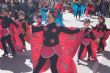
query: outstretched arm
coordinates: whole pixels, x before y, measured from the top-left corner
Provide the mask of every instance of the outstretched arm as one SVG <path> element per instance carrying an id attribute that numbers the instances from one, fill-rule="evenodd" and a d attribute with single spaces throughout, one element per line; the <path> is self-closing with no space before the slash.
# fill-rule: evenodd
<path id="1" fill-rule="evenodd" d="M 80 32 L 82 30 L 80 28 L 74 29 L 76 30 L 71 30 L 65 27 L 61 26 L 60 28 L 59 26 L 59 30 L 62 32 L 69 34 L 74 34 Z"/>
<path id="2" fill-rule="evenodd" d="M 95 28 L 92 24 L 91 26 L 95 31 L 98 27 L 98 25 L 95 26 Z"/>
<path id="3" fill-rule="evenodd" d="M 43 31 L 43 26 L 39 26 L 39 27 L 32 26 L 32 33 L 39 32 L 39 31 Z"/>

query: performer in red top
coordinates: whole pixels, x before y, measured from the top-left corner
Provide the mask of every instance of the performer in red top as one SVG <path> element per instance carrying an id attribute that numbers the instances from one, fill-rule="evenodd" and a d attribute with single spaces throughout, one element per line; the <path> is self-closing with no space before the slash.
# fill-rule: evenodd
<path id="1" fill-rule="evenodd" d="M 82 38 L 82 39 L 79 51 L 78 58 L 78 63 L 80 58 L 81 60 L 81 56 L 84 49 L 86 46 L 88 53 L 88 59 L 89 61 L 92 54 L 92 47 L 91 49 L 92 40 L 95 40 L 96 39 L 95 36 L 90 28 L 89 29 L 90 23 L 90 19 L 85 19 L 84 24 L 84 25 L 86 28 L 83 33 Z"/>
<path id="2" fill-rule="evenodd" d="M 25 20 L 25 13 L 21 11 L 18 13 L 19 17 L 18 15 L 19 18 L 17 22 L 19 23 L 19 29 L 18 27 L 19 33 L 19 37 L 21 40 L 24 47 L 23 49 L 26 50 L 25 46 L 25 42 L 24 37 L 27 31 L 26 30 L 26 26 L 27 22 Z"/>
<path id="3" fill-rule="evenodd" d="M 3 48 L 4 48 L 4 52 L 6 52 L 2 55 L 4 56 L 8 55 L 8 52 L 6 46 L 6 40 L 7 42 L 8 43 L 10 47 L 12 52 L 12 56 L 16 55 L 15 54 L 15 50 L 13 45 L 11 41 L 11 37 L 10 26 L 11 24 L 16 26 L 17 27 L 19 26 L 10 18 L 9 17 L 9 10 L 5 8 L 3 10 L 2 25 L 2 40 L 1 40 Z"/>
<path id="4" fill-rule="evenodd" d="M 57 26 L 54 21 L 55 21 L 55 16 L 53 11 L 49 11 L 49 14 L 47 16 L 48 25 L 46 26 L 40 26 L 38 27 L 32 26 L 32 33 L 43 31 L 43 39 L 44 37 L 43 42 L 43 46 L 41 52 L 41 54 L 39 58 L 38 63 L 35 68 L 33 72 L 34 73 L 39 73 L 41 69 L 44 65 L 47 59 L 51 60 L 50 61 L 50 66 L 52 73 L 58 73 L 57 65 L 57 61 L 59 57 L 58 54 L 58 46 L 60 42 L 59 41 L 59 37 L 58 37 L 61 31 L 62 32 L 69 34 L 74 34 L 80 32 L 80 29 L 78 28 L 75 30 L 71 30 L 66 28 L 62 26 Z"/>
<path id="5" fill-rule="evenodd" d="M 94 8 L 93 4 L 87 4 L 85 13 L 87 17 L 89 15 L 91 17 L 94 10 Z"/>
<path id="6" fill-rule="evenodd" d="M 99 14 L 98 19 L 99 24 L 98 24 L 94 27 L 92 28 L 97 32 L 96 35 L 99 40 L 98 51 L 99 52 L 100 51 L 104 51 L 105 46 L 105 42 L 107 38 L 108 34 L 107 35 L 107 31 L 109 31 L 109 30 L 106 25 L 105 23 L 105 19 L 104 16 L 100 15 Z"/>

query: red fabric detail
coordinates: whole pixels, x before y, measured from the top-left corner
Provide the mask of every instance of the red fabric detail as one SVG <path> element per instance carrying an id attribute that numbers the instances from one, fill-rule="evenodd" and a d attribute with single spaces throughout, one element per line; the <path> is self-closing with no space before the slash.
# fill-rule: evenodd
<path id="1" fill-rule="evenodd" d="M 23 52 L 23 47 L 24 47 L 22 43 L 20 38 L 19 37 L 19 32 L 16 27 L 12 24 L 10 24 L 10 28 L 11 38 L 13 44 L 16 51 L 21 52 Z"/>
<path id="2" fill-rule="evenodd" d="M 55 4 L 54 7 L 56 9 L 62 11 L 64 11 L 64 7 L 62 3 L 57 3 L 59 4 Z"/>
<path id="3" fill-rule="evenodd" d="M 92 30 L 96 38 L 99 39 L 101 37 L 99 36 L 105 35 L 103 37 L 103 41 L 106 48 L 106 40 L 108 39 L 110 32 L 109 31 L 99 32 L 95 31 L 97 30 Z"/>
<path id="4" fill-rule="evenodd" d="M 11 33 L 11 40 L 14 47 L 16 51 L 21 52 L 23 51 L 23 47 L 24 47 L 21 42 L 21 39 L 19 37 L 19 32 L 16 27 L 12 24 L 11 23 L 9 29 L 8 27 L 9 33 L 10 35 Z M 2 27 L 1 21 L 0 23 L 0 37 L 1 39 L 2 35 L 7 32 L 7 30 L 6 28 L 3 32 Z M 0 48 L 2 48 L 1 41 L 0 43 Z M 30 34 L 30 33 L 29 32 L 29 34 Z M 7 34 L 5 34 L 5 35 L 6 35 Z"/>
<path id="5" fill-rule="evenodd" d="M 0 21 L 0 40 L 2 37 L 2 27 L 1 18 Z M 0 50 L 2 47 L 2 45 L 0 41 Z"/>
<path id="6" fill-rule="evenodd" d="M 84 40 L 82 38 L 82 43 L 86 46 L 87 45 L 91 42 L 92 43 L 91 46 L 92 53 L 91 58 L 93 60 L 97 60 L 97 58 L 96 51 L 98 47 L 98 42 L 97 44 L 94 40 L 93 42 L 92 39 L 90 39 L 86 40 L 88 39 Z M 80 58 L 81 59 L 86 57 L 87 55 L 87 48 L 85 47 Z M 97 36 L 97 33 L 96 33 L 92 30 L 96 37 L 97 38 L 96 34 Z M 82 35 L 84 32 L 83 30 Z"/>
<path id="7" fill-rule="evenodd" d="M 10 32 L 9 28 L 4 28 L 6 29 L 2 29 L 2 35 L 5 36 L 9 35 L 10 33 Z"/>
<path id="8" fill-rule="evenodd" d="M 25 32 L 23 28 L 22 27 L 22 23 L 19 23 L 19 25 L 18 29 L 19 33 L 23 33 L 24 35 Z"/>
<path id="9" fill-rule="evenodd" d="M 110 34 L 109 31 L 106 31 L 104 35 L 103 41 L 104 43 L 105 48 L 106 46 L 106 41 L 108 38 Z"/>
<path id="10" fill-rule="evenodd" d="M 64 33 L 62 33 L 59 35 L 59 39 L 60 43 L 58 47 L 57 45 L 58 48 L 55 48 L 54 52 L 55 50 L 55 52 L 59 57 L 57 64 L 57 68 L 59 73 L 77 73 L 76 65 L 75 64 L 73 60 L 73 58 L 76 53 L 80 43 L 81 43 L 81 33 L 79 33 L 71 35 L 68 34 L 68 35 Z M 31 44 L 32 46 L 32 60 L 33 66 L 35 69 L 36 64 L 37 65 L 39 57 L 41 53 L 41 49 L 43 44 L 43 33 L 41 32 L 36 33 L 32 34 Z M 47 60 L 47 61 L 43 67 L 41 71 L 41 72 L 45 71 L 49 68 L 50 64 L 49 65 L 49 60 Z M 73 28 L 71 29 L 76 29 L 74 28 Z"/>
<path id="11" fill-rule="evenodd" d="M 64 55 L 64 56 L 61 57 L 61 59 L 58 59 L 57 67 L 58 69 L 58 73 L 77 73 L 77 70 L 76 65 L 73 59 L 69 56 Z"/>
<path id="12" fill-rule="evenodd" d="M 94 7 L 93 6 L 87 5 L 85 13 L 87 15 L 89 15 L 89 12 L 93 12 L 94 11 Z"/>
<path id="13" fill-rule="evenodd" d="M 54 49 L 52 48 L 54 47 L 49 47 L 43 46 L 41 50 L 41 55 L 46 58 L 48 58 L 54 55 L 55 53 Z"/>
<path id="14" fill-rule="evenodd" d="M 19 26 L 17 30 L 18 32 L 17 31 L 18 34 L 22 33 L 25 34 L 24 39 L 26 42 L 30 43 L 30 39 L 31 37 L 30 32 L 31 34 L 31 29 L 29 25 L 26 21 L 24 21 L 26 25 L 26 33 L 22 27 L 22 23 L 18 22 L 16 23 L 20 25 Z"/>
<path id="15" fill-rule="evenodd" d="M 92 40 L 93 39 L 82 39 L 82 43 L 86 46 L 90 44 Z"/>
<path id="16" fill-rule="evenodd" d="M 30 27 L 27 23 L 26 25 L 26 29 L 27 33 L 26 31 L 25 34 L 24 38 L 26 42 L 30 43 L 30 42 L 31 34 L 30 36 L 31 32 L 31 27 L 30 29 L 31 25 Z"/>
<path id="17" fill-rule="evenodd" d="M 92 46 L 91 44 L 92 50 L 92 57 L 90 57 L 94 60 L 97 60 L 96 52 L 98 48 L 98 43 L 97 43 L 93 41 L 92 42 Z M 103 33 L 104 35 L 104 40 L 103 40 L 105 47 L 106 45 L 106 40 L 108 39 L 109 35 L 109 31 L 105 31 L 107 32 Z M 96 39 L 98 39 L 101 35 L 99 34 L 102 34 L 94 30 L 92 30 L 95 35 Z M 85 48 L 81 56 L 81 58 L 85 58 L 87 54 L 87 49 Z"/>
<path id="18" fill-rule="evenodd" d="M 96 42 L 92 41 L 91 49 L 92 51 L 91 59 L 93 60 L 97 60 L 97 57 L 96 52 L 98 45 L 97 47 L 98 44 Z M 86 57 L 87 55 L 87 48 L 85 47 L 80 58 L 81 59 Z"/>

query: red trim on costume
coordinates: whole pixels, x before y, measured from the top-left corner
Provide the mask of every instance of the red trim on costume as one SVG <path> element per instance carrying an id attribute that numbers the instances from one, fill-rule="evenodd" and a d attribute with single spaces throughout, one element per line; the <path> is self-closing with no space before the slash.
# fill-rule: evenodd
<path id="1" fill-rule="evenodd" d="M 82 39 L 82 44 L 86 46 L 90 44 L 92 41 L 92 39 L 90 38 L 88 39 Z"/>
<path id="2" fill-rule="evenodd" d="M 73 60 L 73 58 L 75 55 L 81 42 L 81 35 L 83 34 L 79 33 L 71 35 L 63 33 L 60 33 L 59 38 L 60 44 L 56 46 L 48 48 L 49 49 L 54 49 L 50 51 L 54 51 L 53 50 L 55 51 L 53 52 L 59 56 L 57 64 L 58 72 L 61 73 L 77 73 L 77 69 L 75 64 Z M 33 34 L 32 35 L 31 43 L 32 47 L 32 62 L 34 67 L 37 65 L 39 57 L 40 56 L 42 51 L 44 51 L 47 56 L 49 51 L 45 52 L 45 51 L 47 47 L 44 47 L 42 50 L 43 42 L 43 32 L 38 32 Z M 49 67 L 50 63 L 49 65 L 49 60 L 47 60 L 47 61 L 43 67 L 41 71 L 42 72 L 46 71 Z M 74 27 L 73 29 L 75 29 Z"/>
<path id="3" fill-rule="evenodd" d="M 10 34 L 10 29 L 8 28 L 3 28 L 2 31 L 3 36 L 6 36 Z"/>
<path id="4" fill-rule="evenodd" d="M 10 28 L 11 38 L 13 44 L 16 51 L 21 52 L 23 52 L 23 49 L 24 47 L 19 37 L 19 32 L 16 27 L 12 24 L 10 24 Z"/>
<path id="5" fill-rule="evenodd" d="M 1 18 L 0 21 L 0 40 L 2 37 L 2 27 Z M 2 45 L 0 41 L 0 50 L 2 47 Z"/>

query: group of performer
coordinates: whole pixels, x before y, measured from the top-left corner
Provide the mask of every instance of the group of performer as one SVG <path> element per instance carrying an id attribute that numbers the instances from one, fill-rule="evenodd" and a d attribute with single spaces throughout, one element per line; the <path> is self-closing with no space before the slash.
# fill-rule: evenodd
<path id="1" fill-rule="evenodd" d="M 16 52 L 15 50 L 17 49 L 15 49 L 17 45 L 18 45 L 22 46 L 20 44 L 16 44 L 16 45 L 15 47 L 15 43 L 19 43 L 18 42 L 17 40 L 19 39 L 15 37 L 19 37 L 20 40 L 23 46 L 23 47 L 21 48 L 26 49 L 25 46 L 25 42 L 24 38 L 26 31 L 27 27 L 26 29 L 27 23 L 25 20 L 25 15 L 23 11 L 22 13 L 22 11 L 18 13 L 18 19 L 16 20 L 12 17 L 10 16 L 13 14 L 9 14 L 9 10 L 6 8 L 4 8 L 1 13 L 0 18 L 0 23 L 1 31 L 0 29 L 1 36 L 0 34 L 1 38 L 0 37 L 1 41 L 2 47 L 4 51 L 3 57 L 8 55 L 8 51 L 7 48 L 8 50 L 7 43 L 10 48 L 12 53 L 13 58 L 15 56 Z"/>
<path id="2" fill-rule="evenodd" d="M 32 34 L 36 34 L 36 38 L 35 35 L 33 36 L 32 45 L 34 44 L 33 48 L 32 46 L 33 52 L 33 59 L 34 69 L 33 73 L 38 73 L 44 71 L 48 69 L 48 65 L 50 66 L 52 73 L 64 72 L 69 73 L 77 73 L 75 65 L 72 65 L 71 59 L 72 59 L 74 55 L 70 55 L 71 51 L 70 53 L 71 48 L 70 47 L 74 48 L 75 50 L 76 46 L 78 51 L 78 45 L 80 46 L 78 54 L 78 64 L 81 59 L 86 57 L 88 51 L 88 59 L 86 60 L 90 61 L 94 60 L 97 61 L 97 52 L 101 52 L 104 51 L 105 47 L 105 44 L 107 39 L 109 35 L 109 31 L 110 31 L 107 27 L 105 23 L 105 19 L 103 15 L 99 15 L 98 18 L 98 22 L 99 22 L 96 26 L 92 26 L 92 28 L 89 27 L 91 26 L 90 23 L 91 23 L 90 19 L 85 19 L 84 22 L 84 27 L 81 29 L 78 28 L 73 30 L 69 30 L 71 29 L 64 26 L 58 26 L 55 22 L 56 15 L 55 14 L 55 10 L 51 9 L 50 9 L 46 17 L 47 19 L 47 25 L 40 25 L 32 26 Z M 76 34 L 76 38 L 75 39 L 72 40 L 68 40 L 68 37 L 64 37 L 68 35 L 65 34 L 65 36 L 64 33 L 70 34 Z M 69 70 L 65 70 L 64 67 L 60 67 L 64 65 L 60 64 L 63 63 L 67 65 L 68 69 Z M 75 40 L 76 39 L 77 41 L 77 39 L 79 35 L 81 36 L 77 43 Z M 72 45 L 70 45 L 67 47 L 66 43 L 70 43 Z M 40 52 L 35 53 L 36 47 L 38 52 L 39 51 Z M 66 52 L 67 52 L 68 52 L 69 56 L 64 54 L 66 54 Z M 68 61 L 68 63 L 65 62 L 64 59 Z M 75 55 L 76 52 L 73 52 L 76 50 L 72 51 Z M 68 59 L 63 56 L 69 57 L 69 59 Z M 66 39 L 64 43 L 63 40 L 63 39 Z M 65 49 L 63 46 L 66 44 Z M 61 52 L 66 50 L 65 53 L 63 52 L 64 53 Z M 73 35 L 69 35 L 73 37 L 75 36 Z M 62 36 L 60 36 L 62 31 L 63 33 L 62 32 Z M 62 46 L 61 48 L 62 43 L 64 45 Z M 38 45 L 42 45 L 41 47 Z M 51 60 L 48 62 L 46 61 Z M 59 39 L 63 38 L 62 39 L 62 40 Z M 68 42 L 66 41 L 67 39 L 68 41 Z M 62 50 L 62 47 L 64 48 Z M 43 42 L 38 42 L 41 41 Z M 86 49 L 86 53 L 85 51 Z M 50 61 L 50 65 L 49 63 Z M 70 65 L 71 63 L 71 67 Z M 59 36 L 61 37 L 58 37 Z M 72 41 L 72 44 L 71 43 Z"/>
<path id="3" fill-rule="evenodd" d="M 85 19 L 84 22 L 84 27 L 82 29 L 78 29 L 70 30 L 69 28 L 62 26 L 60 26 L 56 25 L 55 20 L 54 10 L 52 13 L 51 9 L 47 15 L 47 22 L 48 24 L 44 26 L 40 25 L 41 26 L 32 26 L 32 32 L 33 34 L 37 32 L 42 32 L 42 34 L 36 34 L 36 36 L 38 35 L 43 37 L 41 38 L 36 38 L 43 42 L 41 43 L 36 43 L 37 46 L 41 44 L 42 44 L 42 46 L 38 48 L 42 48 L 38 50 L 40 51 L 39 54 L 37 53 L 38 56 L 36 58 L 37 58 L 37 63 L 35 59 L 34 60 L 35 67 L 33 73 L 38 73 L 44 71 L 45 71 L 46 66 L 45 65 L 49 58 L 50 62 L 50 66 L 52 73 L 64 72 L 69 73 L 77 73 L 75 66 L 74 64 L 74 69 L 69 70 L 69 72 L 65 71 L 66 70 L 62 67 L 63 68 L 59 68 L 61 62 L 62 63 L 66 64 L 72 68 L 72 66 L 68 65 L 73 63 L 69 61 L 73 58 L 74 55 L 73 56 L 69 56 L 69 59 L 67 61 L 71 63 L 66 63 L 62 60 L 65 59 L 66 60 L 64 57 L 64 56 L 68 57 L 68 55 L 64 55 L 68 51 L 61 53 L 62 51 L 61 47 L 62 41 L 60 37 L 58 37 L 61 33 L 62 32 L 69 34 L 76 34 L 77 37 L 79 36 L 78 33 L 80 33 L 81 39 L 78 40 L 81 43 L 76 42 L 72 42 L 72 45 L 69 45 L 69 48 L 67 47 L 62 49 L 64 50 L 68 49 L 68 50 L 72 49 L 70 47 L 71 47 L 75 49 L 76 45 L 78 51 L 78 45 L 77 47 L 78 43 L 80 47 L 79 49 L 78 56 L 78 64 L 81 59 L 86 57 L 87 54 L 86 54 L 88 51 L 88 59 L 86 60 L 90 61 L 94 60 L 97 61 L 97 52 L 101 52 L 104 51 L 105 47 L 105 44 L 107 39 L 109 35 L 109 30 L 106 25 L 105 23 L 105 19 L 103 15 L 98 16 L 98 21 L 99 23 L 94 27 L 90 28 L 90 19 Z M 71 41 L 76 40 L 78 39 L 76 38 L 67 42 L 71 44 Z M 66 35 L 65 33 L 65 36 L 62 35 L 62 39 L 68 38 L 69 37 L 65 37 Z M 37 42 L 36 40 L 35 42 L 35 37 L 31 37 L 34 38 L 32 45 L 33 44 L 36 42 Z M 64 43 L 63 41 L 63 45 L 65 43 L 67 44 L 66 39 Z M 35 49 L 37 47 L 32 47 L 34 50 Z M 75 36 L 73 35 L 69 35 L 73 37 Z M 32 53 L 34 53 L 33 55 L 35 55 L 35 52 Z M 62 55 L 63 55 L 63 59 L 62 59 Z M 87 52 L 84 51 L 87 50 Z M 67 53 L 70 54 L 70 53 L 71 52 Z M 73 52 L 75 55 L 76 51 L 75 53 Z M 35 56 L 32 57 L 35 58 L 35 57 Z M 61 61 L 58 60 L 61 59 Z M 44 39 L 42 40 L 39 39 Z"/>
<path id="4" fill-rule="evenodd" d="M 85 20 L 84 25 L 86 28 L 84 32 L 83 31 L 82 39 L 79 51 L 78 58 L 78 63 L 80 59 L 84 58 L 84 54 L 87 52 L 84 52 L 85 48 L 87 49 L 88 53 L 88 60 L 97 60 L 96 53 L 97 53 L 101 52 L 105 50 L 106 41 L 109 35 L 109 33 L 110 29 L 108 29 L 105 23 L 105 19 L 103 15 L 99 15 L 98 17 L 98 21 L 99 23 L 94 27 L 93 25 L 91 29 L 90 27 L 90 20 L 88 19 Z M 97 45 L 96 47 L 96 43 L 93 42 L 97 42 Z M 95 47 L 95 51 L 94 49 Z"/>
<path id="5" fill-rule="evenodd" d="M 72 0 L 71 5 L 72 11 L 77 20 L 77 17 L 78 15 L 80 20 L 80 17 L 84 15 L 87 16 L 92 17 L 92 15 L 98 15 L 100 13 L 107 17 L 109 17 L 110 16 L 109 13 L 109 8 L 110 10 L 109 6 L 109 2 L 105 1 L 101 0 L 103 1 L 99 1 L 101 2 L 94 4 L 96 3 L 91 2 L 87 3 L 83 3 L 80 1 L 75 1 L 77 2 L 73 1 Z M 105 12 L 106 11 L 108 12 Z"/>
<path id="6" fill-rule="evenodd" d="M 107 27 L 105 23 L 105 19 L 103 15 L 99 15 L 98 18 L 98 22 L 99 22 L 96 26 L 92 26 L 90 29 L 91 23 L 90 19 L 85 19 L 84 22 L 84 27 L 80 28 L 74 27 L 65 27 L 62 20 L 62 13 L 63 9 L 61 5 L 57 4 L 57 5 L 50 9 L 45 6 L 39 11 L 36 11 L 34 15 L 31 16 L 31 23 L 28 23 L 25 18 L 25 13 L 22 11 L 18 11 L 18 12 L 15 17 L 12 11 L 11 14 L 7 8 L 3 8 L 1 12 L 0 13 L 0 39 L 4 52 L 3 57 L 7 56 L 8 54 L 7 42 L 10 48 L 12 52 L 12 54 L 13 58 L 16 54 L 16 50 L 26 50 L 25 41 L 27 41 L 27 37 L 30 44 L 32 45 L 32 61 L 34 69 L 33 73 L 39 73 L 45 71 L 50 67 L 52 73 L 77 73 L 77 69 L 73 59 L 73 58 L 78 50 L 78 64 L 81 59 L 86 57 L 88 51 L 88 56 L 87 60 L 96 60 L 97 62 L 97 53 L 101 52 L 105 50 L 106 42 L 107 39 L 109 35 L 109 31 L 110 31 Z M 79 19 L 81 14 L 79 11 L 77 14 L 76 12 L 76 19 L 78 14 L 79 14 Z M 78 6 L 80 10 L 80 2 L 78 5 Z M 17 19 L 15 18 L 16 16 L 17 18 Z M 32 36 L 30 37 L 27 36 Z M 18 47 L 19 45 L 19 49 Z"/>

